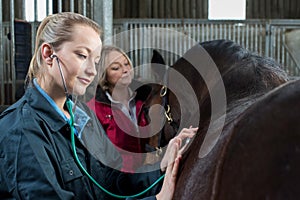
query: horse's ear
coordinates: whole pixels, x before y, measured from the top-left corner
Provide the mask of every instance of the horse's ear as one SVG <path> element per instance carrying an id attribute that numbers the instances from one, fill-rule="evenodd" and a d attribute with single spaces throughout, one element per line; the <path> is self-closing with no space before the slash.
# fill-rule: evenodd
<path id="1" fill-rule="evenodd" d="M 155 63 L 163 65 L 165 65 L 165 62 L 162 56 L 158 51 L 154 49 L 153 51 L 152 60 L 151 58 L 151 63 Z"/>
<path id="2" fill-rule="evenodd" d="M 151 60 L 152 70 L 154 74 L 156 81 L 158 81 L 162 82 L 163 80 L 164 75 L 166 71 L 166 64 L 163 57 L 162 56 L 158 51 L 154 49 L 153 52 L 152 58 Z"/>

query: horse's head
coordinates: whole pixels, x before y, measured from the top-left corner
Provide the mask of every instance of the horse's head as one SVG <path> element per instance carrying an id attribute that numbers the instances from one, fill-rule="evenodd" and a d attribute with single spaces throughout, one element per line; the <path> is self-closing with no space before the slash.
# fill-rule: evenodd
<path id="1" fill-rule="evenodd" d="M 288 76 L 277 62 L 270 58 L 260 56 L 229 40 L 214 40 L 212 41 L 202 42 L 189 49 L 182 57 L 173 64 L 172 68 L 176 70 L 184 76 L 190 83 L 198 99 L 201 115 L 201 122 L 205 122 L 209 119 L 211 112 L 211 100 L 210 92 L 218 90 L 215 83 L 222 82 L 226 93 L 226 103 L 229 108 L 236 102 L 245 98 L 250 98 L 264 94 L 278 86 L 284 83 L 288 80 Z M 216 66 L 220 76 L 216 76 L 215 72 L 209 69 L 208 65 L 213 66 L 207 57 L 210 57 L 211 60 Z M 196 67 L 205 68 L 205 70 L 200 70 Z"/>
<path id="2" fill-rule="evenodd" d="M 168 89 L 168 72 L 166 64 L 162 56 L 157 50 L 153 50 L 153 53 L 151 61 L 151 66 L 152 74 L 154 78 L 153 83 L 146 84 L 151 87 L 151 92 L 148 98 L 145 103 L 145 107 L 151 108 L 149 114 L 151 122 L 151 127 L 155 132 L 160 133 L 150 139 L 151 145 L 157 147 L 164 147 L 168 143 L 170 139 L 174 137 L 178 130 L 178 126 L 180 118 L 180 113 L 179 104 L 172 91 Z M 162 119 L 165 119 L 165 123 L 162 125 Z"/>

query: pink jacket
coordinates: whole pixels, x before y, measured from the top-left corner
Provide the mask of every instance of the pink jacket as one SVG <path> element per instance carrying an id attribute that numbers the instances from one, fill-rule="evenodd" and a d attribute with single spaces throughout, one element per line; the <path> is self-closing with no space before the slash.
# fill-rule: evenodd
<path id="1" fill-rule="evenodd" d="M 149 124 L 149 120 L 147 118 L 146 109 L 144 105 L 144 100 L 147 98 L 143 98 L 144 94 L 140 95 L 138 91 L 135 98 L 136 104 L 136 114 L 138 125 L 138 129 L 124 113 L 110 102 L 106 95 L 102 90 L 103 89 L 98 88 L 97 90 L 96 97 L 89 102 L 88 101 L 88 106 L 93 110 L 94 110 L 98 118 L 112 143 L 117 147 L 122 157 L 123 161 L 123 166 L 122 171 L 129 172 L 133 172 L 139 167 L 141 167 L 144 160 L 145 154 L 145 144 L 148 143 L 150 130 L 147 126 Z"/>

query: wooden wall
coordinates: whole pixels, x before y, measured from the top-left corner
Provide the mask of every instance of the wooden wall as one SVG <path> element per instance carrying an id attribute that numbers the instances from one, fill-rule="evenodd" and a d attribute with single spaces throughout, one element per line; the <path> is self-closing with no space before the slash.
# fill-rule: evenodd
<path id="1" fill-rule="evenodd" d="M 163 18 L 167 19 L 172 18 L 190 18 L 207 19 L 208 15 L 208 0 L 113 0 L 113 10 L 115 19 L 124 18 Z M 246 0 L 247 2 L 246 19 L 300 19 L 300 0 Z M 88 11 L 91 7 L 93 0 L 79 0 L 74 2 L 74 11 L 82 13 L 82 7 L 87 7 Z M 24 5 L 24 0 L 14 0 L 15 4 L 15 14 L 16 18 L 23 18 L 24 13 L 22 9 Z M 70 11 L 70 0 L 62 0 L 62 11 Z M 9 10 L 9 1 L 2 1 L 2 5 L 5 10 Z M 53 4 L 54 12 L 57 12 L 58 5 L 58 0 L 53 0 Z M 3 13 L 3 21 L 9 21 L 9 12 Z M 85 13 L 88 17 L 92 17 L 92 12 Z"/>
<path id="2" fill-rule="evenodd" d="M 208 15 L 207 10 L 208 5 L 207 4 L 207 0 L 113 0 L 114 12 L 114 18 L 207 18 Z"/>
<path id="3" fill-rule="evenodd" d="M 194 18 L 207 19 L 208 13 L 208 0 L 113 0 L 113 4 L 114 18 L 167 18 Z M 300 19 L 300 0 L 247 0 L 246 17 L 248 19 Z"/>
<path id="4" fill-rule="evenodd" d="M 247 0 L 247 18 L 253 18 L 257 19 L 261 18 L 268 19 L 300 19 L 300 1 L 298 0 Z"/>

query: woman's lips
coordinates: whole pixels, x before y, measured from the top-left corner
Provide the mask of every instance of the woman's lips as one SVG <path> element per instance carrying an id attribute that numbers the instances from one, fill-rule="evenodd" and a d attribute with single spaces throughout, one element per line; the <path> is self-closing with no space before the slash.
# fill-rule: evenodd
<path id="1" fill-rule="evenodd" d="M 86 78 L 82 78 L 80 77 L 78 78 L 80 82 L 86 85 L 89 85 L 91 81 L 89 80 L 91 79 Z"/>

